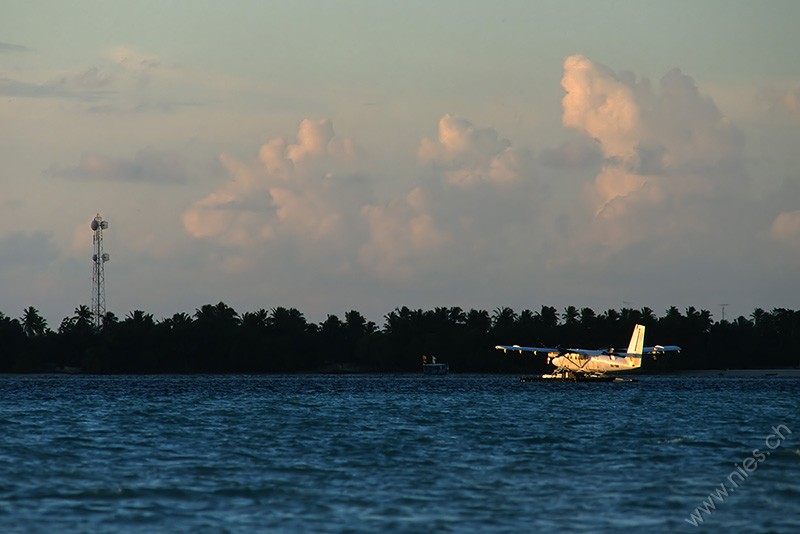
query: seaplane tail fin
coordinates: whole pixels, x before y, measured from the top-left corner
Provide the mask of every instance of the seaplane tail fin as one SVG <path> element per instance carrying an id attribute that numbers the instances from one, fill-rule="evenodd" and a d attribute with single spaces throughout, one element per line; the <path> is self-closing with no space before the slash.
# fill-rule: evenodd
<path id="1" fill-rule="evenodd" d="M 645 326 L 643 325 L 637 324 L 634 329 L 627 351 L 627 356 L 641 356 L 643 351 L 644 336 L 645 330 Z"/>

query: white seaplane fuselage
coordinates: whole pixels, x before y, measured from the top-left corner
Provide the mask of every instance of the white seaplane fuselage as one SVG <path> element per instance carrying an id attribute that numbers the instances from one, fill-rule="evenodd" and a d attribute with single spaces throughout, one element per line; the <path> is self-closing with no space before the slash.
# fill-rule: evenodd
<path id="1" fill-rule="evenodd" d="M 555 353 L 549 353 L 550 361 L 556 368 L 569 370 L 574 372 L 593 373 L 599 373 L 618 372 L 632 370 L 641 367 L 641 356 L 617 356 L 612 353 L 606 354 L 588 355 L 584 353 L 575 353 L 567 352 L 563 354 Z"/>

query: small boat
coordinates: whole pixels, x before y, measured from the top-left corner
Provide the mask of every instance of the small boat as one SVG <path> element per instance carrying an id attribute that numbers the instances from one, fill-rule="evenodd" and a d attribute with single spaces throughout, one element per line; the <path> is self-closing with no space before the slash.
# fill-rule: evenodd
<path id="1" fill-rule="evenodd" d="M 449 365 L 445 363 L 437 363 L 435 356 L 431 357 L 431 363 L 428 363 L 428 358 L 425 354 L 422 357 L 422 362 L 423 374 L 430 375 L 445 375 L 449 373 Z"/>

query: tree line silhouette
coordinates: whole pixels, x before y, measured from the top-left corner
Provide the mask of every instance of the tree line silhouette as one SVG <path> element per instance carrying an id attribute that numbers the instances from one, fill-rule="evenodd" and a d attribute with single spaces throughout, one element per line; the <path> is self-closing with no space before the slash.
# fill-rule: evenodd
<path id="1" fill-rule="evenodd" d="M 12 318 L 0 312 L 0 373 L 78 372 L 107 374 L 180 373 L 420 372 L 421 355 L 437 356 L 438 361 L 449 363 L 452 371 L 467 373 L 541 373 L 547 368 L 545 359 L 494 350 L 496 344 L 597 348 L 626 346 L 635 323 L 646 325 L 646 344 L 678 344 L 684 349 L 679 354 L 644 359 L 643 371 L 657 372 L 691 369 L 794 367 L 800 365 L 800 311 L 778 308 L 768 312 L 757 307 L 749 317 L 713 322 L 711 312 L 690 307 L 682 312 L 673 305 L 659 318 L 650 308 L 610 310 L 597 314 L 590 308 L 565 307 L 561 313 L 555 307 L 543 306 L 538 311 L 498 308 L 493 311 L 442 307 L 430 310 L 398 308 L 387 314 L 381 328 L 353 309 L 343 319 L 331 314 L 322 323 L 312 323 L 297 309 L 280 307 L 240 314 L 222 302 L 197 308 L 194 314 L 180 313 L 159 320 L 140 310 L 131 311 L 122 320 L 109 311 L 98 328 L 88 307 L 81 305 L 53 331 L 35 307 L 27 307 L 20 318 Z"/>

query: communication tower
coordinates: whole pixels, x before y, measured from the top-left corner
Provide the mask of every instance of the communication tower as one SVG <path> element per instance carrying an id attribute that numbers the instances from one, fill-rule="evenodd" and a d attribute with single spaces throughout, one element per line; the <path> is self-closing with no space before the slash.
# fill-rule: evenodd
<path id="1" fill-rule="evenodd" d="M 99 212 L 91 222 L 91 228 L 93 232 L 92 281 L 92 310 L 95 326 L 100 327 L 106 312 L 105 294 L 104 263 L 110 260 L 109 254 L 103 252 L 103 230 L 108 229 L 108 221 L 103 220 Z"/>

